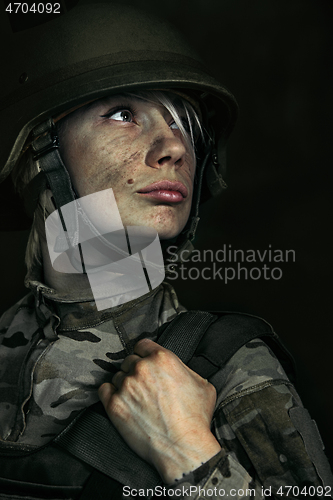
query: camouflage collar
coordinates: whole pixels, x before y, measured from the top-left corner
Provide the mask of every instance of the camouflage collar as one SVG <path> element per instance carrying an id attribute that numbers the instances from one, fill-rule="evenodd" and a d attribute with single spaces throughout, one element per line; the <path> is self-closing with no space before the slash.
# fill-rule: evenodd
<path id="1" fill-rule="evenodd" d="M 99 311 L 97 308 L 91 292 L 81 292 L 74 298 L 72 294 L 60 293 L 53 289 L 45 285 L 40 280 L 34 279 L 41 276 L 35 273 L 26 278 L 25 285 L 30 289 L 34 296 L 37 309 L 40 309 L 40 304 L 45 304 L 50 311 L 61 321 L 56 332 L 69 331 L 96 326 L 112 319 L 122 322 L 122 318 L 128 318 L 134 315 L 140 315 L 140 310 L 150 304 L 156 312 L 165 308 L 170 312 L 170 318 L 163 318 L 162 323 L 170 320 L 181 311 L 186 310 L 179 304 L 177 296 L 172 286 L 168 283 L 164 282 L 153 290 L 136 299 L 132 300 L 120 305 Z"/>

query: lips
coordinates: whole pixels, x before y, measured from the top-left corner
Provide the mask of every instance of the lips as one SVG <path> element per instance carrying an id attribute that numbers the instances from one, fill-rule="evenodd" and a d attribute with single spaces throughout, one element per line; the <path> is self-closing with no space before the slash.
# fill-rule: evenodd
<path id="1" fill-rule="evenodd" d="M 152 198 L 158 201 L 173 203 L 180 202 L 184 200 L 188 195 L 188 191 L 185 185 L 178 181 L 173 181 L 163 180 L 151 184 L 137 191 L 141 195 L 147 197 Z"/>

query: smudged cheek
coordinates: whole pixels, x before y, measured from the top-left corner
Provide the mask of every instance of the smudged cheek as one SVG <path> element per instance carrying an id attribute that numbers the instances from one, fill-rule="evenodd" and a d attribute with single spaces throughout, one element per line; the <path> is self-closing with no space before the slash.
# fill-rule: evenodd
<path id="1" fill-rule="evenodd" d="M 193 182 L 194 181 L 196 166 L 195 162 L 192 157 L 192 156 L 187 153 L 185 157 L 185 164 L 183 172 L 184 170 L 185 176 L 186 174 L 191 182 Z"/>
<path id="2" fill-rule="evenodd" d="M 142 168 L 140 166 L 140 158 L 136 157 L 130 160 L 126 159 L 122 159 L 105 170 L 105 171 L 102 175 L 102 182 L 106 185 L 113 188 L 115 194 L 116 200 L 121 197 L 127 197 L 129 192 L 133 192 L 133 187 L 140 176 L 140 172 L 142 172 Z"/>
<path id="3" fill-rule="evenodd" d="M 134 183 L 141 166 L 144 164 L 144 155 L 139 151 L 132 147 L 128 146 L 128 142 L 114 140 L 105 145 L 104 144 L 99 147 L 95 147 L 86 158 L 85 162 L 86 164 L 85 173 L 86 179 L 91 178 L 91 182 L 96 186 L 96 190 L 106 189 L 110 187 L 114 189 L 115 193 L 121 189 L 126 189 L 127 186 Z M 132 181 L 128 182 L 129 178 Z"/>

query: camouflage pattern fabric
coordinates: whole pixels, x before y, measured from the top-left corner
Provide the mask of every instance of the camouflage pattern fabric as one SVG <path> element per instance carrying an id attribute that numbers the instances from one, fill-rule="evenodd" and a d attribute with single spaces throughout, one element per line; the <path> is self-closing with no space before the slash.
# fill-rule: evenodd
<path id="1" fill-rule="evenodd" d="M 171 320 L 185 309 L 180 306 L 173 288 L 166 283 L 139 299 L 109 310 L 98 312 L 89 298 L 79 302 L 59 296 L 36 280 L 30 284 L 33 292 L 4 314 L 0 322 L 1 335 L 0 354 L 1 371 L 0 386 L 0 449 L 9 447 L 21 450 L 33 450 L 47 443 L 63 429 L 81 409 L 98 401 L 97 389 L 102 382 L 110 380 L 124 358 L 131 352 L 136 341 L 144 337 L 156 340 L 158 327 Z M 209 498 L 296 498 L 297 489 L 286 490 L 291 487 L 315 488 L 315 493 L 332 493 L 328 466 L 323 465 L 326 459 L 318 458 L 319 441 L 316 436 L 312 441 L 299 423 L 305 421 L 298 411 L 303 411 L 300 400 L 277 359 L 263 341 L 255 339 L 241 348 L 211 380 L 219 388 L 212 428 L 223 450 L 215 457 L 170 487 L 168 496 L 189 497 L 194 499 Z"/>

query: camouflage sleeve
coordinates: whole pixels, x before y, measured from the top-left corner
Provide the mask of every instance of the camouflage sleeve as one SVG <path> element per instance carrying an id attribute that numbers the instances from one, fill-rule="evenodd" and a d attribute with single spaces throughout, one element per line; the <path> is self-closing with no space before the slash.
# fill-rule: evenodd
<path id="1" fill-rule="evenodd" d="M 239 350 L 226 366 L 214 378 L 214 385 L 222 388 L 218 390 L 217 406 L 213 423 L 213 431 L 222 447 L 222 452 L 198 469 L 172 485 L 174 496 L 189 496 L 194 500 L 198 500 L 208 497 L 215 500 L 227 497 L 264 499 L 265 498 L 316 498 L 331 497 L 333 490 L 333 480 L 319 434 L 307 411 L 303 407 L 299 397 L 274 355 L 262 341 L 254 340 Z"/>
<path id="2" fill-rule="evenodd" d="M 207 497 L 213 500 L 217 500 L 227 497 L 231 497 L 237 500 L 244 498 L 255 498 L 259 500 L 264 498 L 261 493 L 261 485 L 255 482 L 238 461 L 238 460 L 223 449 L 217 455 L 194 471 L 188 474 L 168 488 L 168 497 L 189 498 L 192 500 L 202 500 Z"/>

